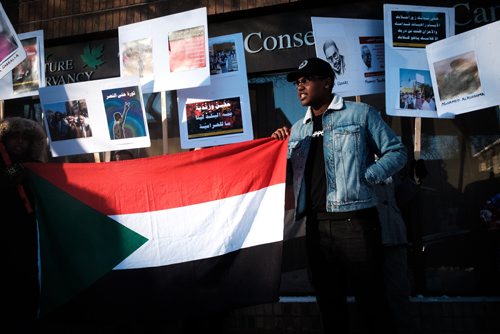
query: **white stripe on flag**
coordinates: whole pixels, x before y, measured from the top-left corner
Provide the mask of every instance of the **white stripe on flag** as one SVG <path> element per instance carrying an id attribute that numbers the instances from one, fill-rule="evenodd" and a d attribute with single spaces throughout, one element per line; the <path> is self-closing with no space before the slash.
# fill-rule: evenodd
<path id="1" fill-rule="evenodd" d="M 210 202 L 160 211 L 121 215 L 108 216 L 150 240 L 113 269 L 127 269 L 153 267 L 209 258 L 225 254 L 240 249 L 283 240 L 284 202 L 284 196 L 285 184 L 278 184 L 254 192 Z"/>

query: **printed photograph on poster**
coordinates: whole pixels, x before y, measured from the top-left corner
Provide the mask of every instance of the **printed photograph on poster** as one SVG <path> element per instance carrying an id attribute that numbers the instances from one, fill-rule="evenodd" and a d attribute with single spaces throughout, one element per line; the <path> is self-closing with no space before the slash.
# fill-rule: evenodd
<path id="1" fill-rule="evenodd" d="M 384 41 L 382 36 L 359 36 L 360 54 L 360 58 L 363 63 L 363 67 L 365 80 L 375 79 L 374 77 L 385 77 L 384 50 Z"/>
<path id="2" fill-rule="evenodd" d="M 399 116 L 433 118 L 453 118 L 453 115 L 439 115 L 437 110 L 437 90 L 431 79 L 429 66 L 426 53 L 426 46 L 454 35 L 455 23 L 455 8 L 439 7 L 431 7 L 408 5 L 384 4 L 384 28 L 385 70 L 386 114 L 393 116 Z M 429 100 L 430 108 L 425 104 L 426 109 L 420 108 L 420 102 L 416 104 L 417 100 L 424 104 L 423 95 Z M 416 85 L 414 87 L 408 84 L 408 80 Z M 410 109 L 411 102 L 414 102 L 414 107 Z M 421 94 L 421 98 L 417 99 L 417 94 Z M 436 108 L 432 107 L 434 101 L 436 104 Z M 434 99 L 428 95 L 434 95 Z"/>
<path id="3" fill-rule="evenodd" d="M 0 79 L 7 75 L 11 70 L 26 58 L 26 53 L 19 38 L 18 37 L 3 7 L 0 2 Z"/>
<path id="4" fill-rule="evenodd" d="M 21 63 L 14 68 L 12 72 L 13 90 L 14 94 L 17 94 L 29 91 L 36 91 L 39 87 L 40 83 L 38 75 L 39 74 L 38 67 L 39 62 L 37 42 L 36 36 L 32 38 L 22 39 L 20 40 L 26 52 L 27 56 Z"/>
<path id="5" fill-rule="evenodd" d="M 141 78 L 153 76 L 153 62 L 152 51 L 153 47 L 151 38 L 143 38 L 145 39 L 134 40 L 123 44 L 121 57 L 123 61 L 123 71 L 122 76 L 137 76 Z"/>
<path id="6" fill-rule="evenodd" d="M 446 26 L 445 13 L 441 12 L 415 11 L 405 11 L 396 10 L 391 11 L 392 33 L 392 43 L 393 47 L 421 48 L 425 48 L 425 46 L 434 42 L 446 38 Z"/>
<path id="7" fill-rule="evenodd" d="M 140 84 L 139 77 L 115 78 L 44 87 L 40 88 L 40 100 L 52 156 L 62 156 L 146 147 L 150 147 L 150 141 L 145 111 Z"/>
<path id="8" fill-rule="evenodd" d="M 196 27 L 180 30 L 170 32 L 168 36 L 168 45 L 170 64 L 170 72 L 186 71 L 194 69 L 204 68 L 206 65 L 206 60 L 205 39 L 204 41 L 205 33 L 205 26 Z"/>
<path id="9" fill-rule="evenodd" d="M 143 111 L 141 104 L 139 87 L 135 86 L 127 87 L 105 90 L 102 91 L 103 100 L 109 132 L 110 140 L 116 140 L 146 136 L 146 125 L 144 121 Z"/>
<path id="10" fill-rule="evenodd" d="M 500 62 L 498 55 L 500 48 L 496 40 L 500 33 L 500 20 L 432 44 L 426 47 L 428 61 L 431 67 L 431 77 L 433 84 L 437 88 L 436 101 L 438 114 L 460 114 L 495 106 L 500 103 Z"/>
<path id="11" fill-rule="evenodd" d="M 318 17 L 311 18 L 315 43 L 316 56 L 328 62 L 331 66 L 336 76 L 333 92 L 342 96 L 348 96 L 372 94 L 383 92 L 385 81 L 383 21 L 379 20 L 351 19 Z"/>
<path id="12" fill-rule="evenodd" d="M 238 60 L 236 54 L 236 46 L 234 41 L 228 40 L 228 41 L 210 45 L 209 48 L 210 74 L 215 75 L 229 73 L 238 71 Z"/>
<path id="13" fill-rule="evenodd" d="M 210 84 L 210 76 L 208 43 L 207 9 L 204 7 L 188 11 L 134 23 L 118 27 L 120 66 L 120 76 L 139 76 L 141 80 L 141 88 L 144 93 L 148 93 L 197 87 Z"/>
<path id="14" fill-rule="evenodd" d="M 407 69 L 400 69 L 400 99 L 398 108 L 405 110 L 414 110 L 415 117 L 421 117 L 422 112 L 431 111 L 436 112 L 435 98 L 430 75 L 430 71 Z"/>
<path id="15" fill-rule="evenodd" d="M 26 58 L 19 64 L 13 68 L 10 74 L 3 77 L 0 81 L 0 99 L 10 99 L 38 95 L 38 88 L 45 86 L 45 72 L 43 30 L 36 31 L 20 34 L 18 36 L 26 53 Z"/>
<path id="16" fill-rule="evenodd" d="M 199 148 L 240 142 L 253 139 L 253 131 L 244 52 L 242 33 L 209 38 L 209 46 L 211 67 L 215 73 L 211 75 L 211 85 L 177 91 L 179 111 L 179 125 L 181 144 L 182 149 Z M 225 59 L 225 66 L 215 67 L 217 59 Z"/>
<path id="17" fill-rule="evenodd" d="M 449 100 L 463 96 L 474 94 L 482 92 L 481 85 L 475 51 L 471 51 L 436 62 L 433 65 L 434 70 L 436 75 L 436 79 L 440 97 L 443 102 Z"/>
<path id="18" fill-rule="evenodd" d="M 49 103 L 44 105 L 43 109 L 46 110 L 45 117 L 47 124 L 49 141 L 50 140 L 54 142 L 64 140 L 92 137 L 91 121 L 89 117 L 87 104 L 84 98 L 80 100 L 62 101 L 63 102 Z"/>
<path id="19" fill-rule="evenodd" d="M 187 121 L 188 139 L 243 133 L 243 127 L 240 98 L 238 97 L 224 99 L 200 102 L 186 103 L 185 109 Z"/>
<path id="20" fill-rule="evenodd" d="M 330 65 L 335 73 L 336 79 L 342 81 L 342 77 L 346 71 L 346 57 L 343 50 L 348 47 L 344 48 L 346 41 L 342 38 L 337 38 L 336 41 L 332 39 L 328 39 L 322 42 L 322 46 L 323 56 L 327 61 Z M 341 49 L 337 46 L 339 45 L 342 47 Z"/>

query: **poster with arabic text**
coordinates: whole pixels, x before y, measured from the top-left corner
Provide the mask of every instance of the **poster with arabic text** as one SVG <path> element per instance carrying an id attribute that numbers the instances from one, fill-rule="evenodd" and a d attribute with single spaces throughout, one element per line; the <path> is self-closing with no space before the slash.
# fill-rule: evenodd
<path id="1" fill-rule="evenodd" d="M 386 96 L 386 111 L 388 115 L 399 116 L 436 118 L 440 117 L 437 113 L 434 89 L 432 83 L 426 53 L 426 46 L 454 35 L 455 19 L 455 8 L 431 7 L 404 5 L 384 4 L 384 31 L 386 78 L 385 88 Z M 450 118 L 454 115 L 441 115 L 445 118 Z"/>
<path id="2" fill-rule="evenodd" d="M 134 76 L 140 77 L 143 92 L 147 93 L 196 87 L 210 84 L 210 77 L 208 59 L 208 41 L 207 8 L 200 8 L 192 10 L 126 25 L 118 27 L 119 43 L 120 73 L 121 77 Z"/>
<path id="3" fill-rule="evenodd" d="M 201 87 L 178 90 L 179 122 L 182 148 L 198 148 L 239 142 L 253 139 L 253 131 L 244 52 L 242 33 L 220 36 L 209 39 L 211 76 L 210 85 Z"/>
<path id="4" fill-rule="evenodd" d="M 131 77 L 123 78 L 119 77 L 109 79 L 97 80 L 40 88 L 40 101 L 44 117 L 46 131 L 52 156 L 62 156 L 147 147 L 151 146 L 150 141 L 140 82 L 138 77 Z"/>

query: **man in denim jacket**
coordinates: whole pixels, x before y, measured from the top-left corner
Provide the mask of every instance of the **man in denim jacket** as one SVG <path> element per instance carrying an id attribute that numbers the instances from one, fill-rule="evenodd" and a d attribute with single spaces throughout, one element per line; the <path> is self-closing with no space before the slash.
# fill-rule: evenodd
<path id="1" fill-rule="evenodd" d="M 406 164 L 406 150 L 401 142 L 375 109 L 369 105 L 347 101 L 331 93 L 334 83 L 335 75 L 328 63 L 318 58 L 311 58 L 302 62 L 297 70 L 288 74 L 287 80 L 296 84 L 300 103 L 308 107 L 305 117 L 294 124 L 291 131 L 285 127 L 276 130 L 271 136 L 281 140 L 288 138 L 288 157 L 292 172 L 296 209 L 296 220 L 306 216 L 306 234 L 309 270 L 321 312 L 325 333 L 349 333 L 349 318 L 347 296 L 354 295 L 362 320 L 362 333 L 370 333 L 382 330 L 387 334 L 395 331 L 389 318 L 384 295 L 382 269 L 383 260 L 380 227 L 376 209 L 377 201 L 373 186 L 382 182 L 400 170 Z M 374 156 L 380 157 L 376 162 Z"/>

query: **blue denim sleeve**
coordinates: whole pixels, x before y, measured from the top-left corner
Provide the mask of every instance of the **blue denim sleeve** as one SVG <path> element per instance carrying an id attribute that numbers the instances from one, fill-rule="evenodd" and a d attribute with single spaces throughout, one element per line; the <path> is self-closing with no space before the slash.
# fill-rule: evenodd
<path id="1" fill-rule="evenodd" d="M 365 178 L 369 184 L 374 184 L 380 183 L 389 177 L 397 173 L 406 164 L 407 158 L 406 148 L 393 131 L 382 118 L 377 110 L 370 106 L 366 118 L 367 134 L 370 147 L 378 157 L 378 160 L 368 167 L 365 173 Z"/>

